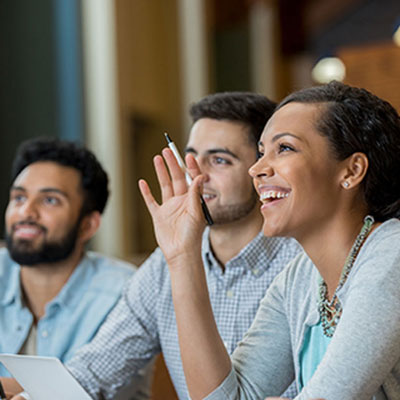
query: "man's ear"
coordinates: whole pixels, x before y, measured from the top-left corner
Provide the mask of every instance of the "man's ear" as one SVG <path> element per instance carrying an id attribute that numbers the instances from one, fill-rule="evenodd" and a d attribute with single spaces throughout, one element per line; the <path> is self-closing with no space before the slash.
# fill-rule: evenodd
<path id="1" fill-rule="evenodd" d="M 363 153 L 359 152 L 354 153 L 345 160 L 344 170 L 341 176 L 340 184 L 344 189 L 348 190 L 357 187 L 361 183 L 365 176 L 368 169 L 369 164 L 367 156 Z"/>
<path id="2" fill-rule="evenodd" d="M 101 220 L 101 216 L 100 212 L 96 211 L 92 211 L 92 212 L 84 216 L 81 221 L 80 226 L 79 232 L 79 236 L 83 243 L 85 243 L 91 239 L 95 234 L 96 233 L 100 226 Z"/>

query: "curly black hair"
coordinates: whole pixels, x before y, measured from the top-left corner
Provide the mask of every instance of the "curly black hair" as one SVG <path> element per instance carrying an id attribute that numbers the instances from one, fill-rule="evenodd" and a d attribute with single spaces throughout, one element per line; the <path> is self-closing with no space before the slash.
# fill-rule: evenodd
<path id="1" fill-rule="evenodd" d="M 11 171 L 11 181 L 13 182 L 23 169 L 33 163 L 40 161 L 52 161 L 63 166 L 72 167 L 79 171 L 81 178 L 81 182 L 84 194 L 84 200 L 81 215 L 83 216 L 95 211 L 103 212 L 106 205 L 109 194 L 108 185 L 108 176 L 93 153 L 81 145 L 72 142 L 46 137 L 40 137 L 24 141 L 18 148 L 13 163 Z"/>
<path id="2" fill-rule="evenodd" d="M 384 221 L 393 217 L 400 218 L 400 161 L 400 117 L 396 110 L 388 103 L 364 89 L 354 87 L 335 81 L 328 84 L 304 89 L 289 95 L 277 106 L 277 110 L 291 102 L 304 103 L 318 103 L 322 105 L 320 114 L 316 124 L 316 129 L 328 139 L 334 155 L 338 160 L 343 160 L 356 152 L 362 152 L 368 157 L 369 165 L 367 173 L 362 183 L 364 198 L 369 209 L 368 211 L 378 221 Z"/>

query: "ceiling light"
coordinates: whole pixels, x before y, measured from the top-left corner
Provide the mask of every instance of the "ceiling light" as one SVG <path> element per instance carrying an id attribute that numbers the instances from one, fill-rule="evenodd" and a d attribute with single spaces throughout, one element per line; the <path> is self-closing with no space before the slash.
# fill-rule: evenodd
<path id="1" fill-rule="evenodd" d="M 400 24 L 399 24 L 393 35 L 393 40 L 397 46 L 400 46 Z"/>
<path id="2" fill-rule="evenodd" d="M 321 83 L 328 83 L 333 80 L 343 81 L 345 77 L 345 66 L 343 62 L 339 58 L 335 57 L 326 57 L 321 59 L 317 63 L 312 70 L 312 77 L 316 82 Z"/>

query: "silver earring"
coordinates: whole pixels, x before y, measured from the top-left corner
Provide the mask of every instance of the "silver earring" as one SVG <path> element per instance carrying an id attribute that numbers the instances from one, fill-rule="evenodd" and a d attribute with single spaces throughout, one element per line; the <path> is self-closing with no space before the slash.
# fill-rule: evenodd
<path id="1" fill-rule="evenodd" d="M 350 184 L 349 183 L 348 181 L 344 181 L 343 184 L 343 186 L 344 188 L 348 188 Z"/>

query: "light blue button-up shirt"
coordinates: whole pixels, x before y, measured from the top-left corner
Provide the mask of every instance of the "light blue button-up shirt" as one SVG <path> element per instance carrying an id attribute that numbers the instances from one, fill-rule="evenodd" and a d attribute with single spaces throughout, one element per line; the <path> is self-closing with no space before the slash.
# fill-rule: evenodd
<path id="1" fill-rule="evenodd" d="M 36 347 L 37 355 L 58 357 L 63 363 L 69 360 L 78 348 L 90 341 L 94 336 L 107 315 L 119 299 L 123 286 L 135 270 L 133 265 L 88 251 L 65 285 L 55 298 L 46 305 L 45 314 L 39 321 L 37 325 L 37 340 Z M 0 353 L 18 353 L 26 340 L 33 322 L 33 316 L 21 299 L 20 274 L 20 267 L 10 258 L 7 249 L 0 249 Z M 7 370 L 0 364 L 0 376 L 8 376 Z"/>

